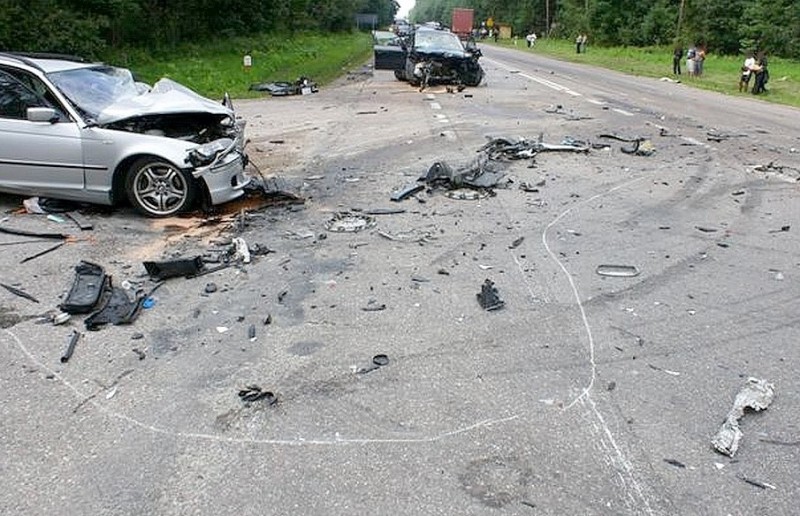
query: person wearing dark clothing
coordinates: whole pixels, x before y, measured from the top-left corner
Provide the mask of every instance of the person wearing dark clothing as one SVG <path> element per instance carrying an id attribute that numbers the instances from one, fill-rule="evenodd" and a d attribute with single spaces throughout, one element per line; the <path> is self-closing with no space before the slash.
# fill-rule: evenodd
<path id="1" fill-rule="evenodd" d="M 683 57 L 684 49 L 680 46 L 676 46 L 673 53 L 673 75 L 681 75 L 681 64 Z"/>
<path id="2" fill-rule="evenodd" d="M 764 93 L 767 91 L 765 87 L 769 79 L 768 62 L 766 52 L 761 51 L 758 55 L 754 69 L 755 75 L 755 81 L 752 92 L 754 94 Z"/>

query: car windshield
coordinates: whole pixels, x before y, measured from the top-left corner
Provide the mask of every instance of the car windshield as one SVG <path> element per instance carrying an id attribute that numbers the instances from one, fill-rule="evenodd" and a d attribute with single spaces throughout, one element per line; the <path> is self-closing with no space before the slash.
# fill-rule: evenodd
<path id="1" fill-rule="evenodd" d="M 439 31 L 426 31 L 418 31 L 415 37 L 415 48 L 422 50 L 433 50 L 445 52 L 463 52 L 463 47 L 458 37 L 451 33 Z"/>
<path id="2" fill-rule="evenodd" d="M 50 73 L 48 77 L 71 102 L 87 116 L 94 119 L 106 108 L 112 104 L 128 98 L 136 96 L 140 93 L 129 70 L 107 66 L 89 67 Z"/>

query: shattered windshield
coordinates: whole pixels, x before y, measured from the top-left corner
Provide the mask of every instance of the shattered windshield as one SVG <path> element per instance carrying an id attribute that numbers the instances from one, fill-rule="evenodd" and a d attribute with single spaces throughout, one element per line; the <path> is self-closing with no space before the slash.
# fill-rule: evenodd
<path id="1" fill-rule="evenodd" d="M 76 69 L 50 73 L 48 76 L 51 80 L 71 102 L 87 116 L 94 119 L 106 108 L 112 104 L 139 94 L 130 70 L 106 66 Z"/>
<path id="2" fill-rule="evenodd" d="M 463 47 L 458 37 L 451 33 L 438 31 L 418 31 L 415 37 L 415 49 L 422 50 L 448 52 L 463 52 Z"/>

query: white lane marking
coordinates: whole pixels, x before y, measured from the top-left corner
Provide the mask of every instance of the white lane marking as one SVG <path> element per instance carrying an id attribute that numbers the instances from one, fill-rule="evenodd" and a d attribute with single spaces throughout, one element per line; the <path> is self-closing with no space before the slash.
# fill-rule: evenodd
<path id="1" fill-rule="evenodd" d="M 525 73 L 517 72 L 513 69 L 499 62 L 485 58 L 486 60 L 507 71 L 515 74 L 559 92 L 563 92 L 573 96 L 581 96 L 583 95 L 572 90 L 567 87 L 552 81 L 542 78 L 533 76 Z"/>
<path id="2" fill-rule="evenodd" d="M 428 94 L 427 93 L 425 99 L 428 100 L 433 100 L 435 99 L 435 95 L 431 93 Z"/>
<path id="3" fill-rule="evenodd" d="M 616 112 L 625 116 L 629 116 L 631 117 L 635 116 L 633 113 L 626 111 L 622 109 L 616 108 L 611 109 L 615 112 Z"/>
<path id="4" fill-rule="evenodd" d="M 437 102 L 431 102 L 430 105 L 432 109 L 438 110 L 442 109 L 442 106 Z"/>
<path id="5" fill-rule="evenodd" d="M 599 106 L 605 105 L 605 102 L 599 100 L 588 98 L 586 100 L 591 103 L 597 105 L 601 105 Z"/>

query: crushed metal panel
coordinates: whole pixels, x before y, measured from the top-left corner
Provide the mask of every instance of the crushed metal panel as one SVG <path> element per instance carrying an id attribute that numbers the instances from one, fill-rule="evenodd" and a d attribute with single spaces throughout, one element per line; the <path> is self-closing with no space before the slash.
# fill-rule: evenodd
<path id="1" fill-rule="evenodd" d="M 720 429 L 711 441 L 712 446 L 719 453 L 733 457 L 737 451 L 743 434 L 739 427 L 739 421 L 748 408 L 757 411 L 765 410 L 772 402 L 774 398 L 774 385 L 764 380 L 751 377 L 737 395 L 732 408 L 728 414 Z"/>

